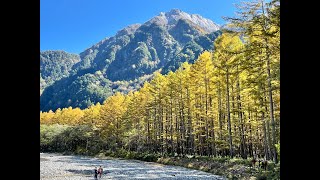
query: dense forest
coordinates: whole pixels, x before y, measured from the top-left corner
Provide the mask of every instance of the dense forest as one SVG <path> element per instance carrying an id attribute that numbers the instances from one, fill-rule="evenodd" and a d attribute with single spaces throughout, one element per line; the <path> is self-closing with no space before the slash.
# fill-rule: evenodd
<path id="1" fill-rule="evenodd" d="M 246 159 L 250 157 L 266 158 L 278 164 L 280 157 L 280 4 L 279 0 L 274 0 L 268 3 L 252 2 L 245 2 L 237 6 L 239 12 L 237 17 L 226 17 L 229 23 L 227 28 L 223 30 L 222 34 L 212 42 L 215 50 L 209 51 L 203 51 L 193 63 L 184 62 L 175 72 L 170 71 L 167 75 L 156 72 L 150 82 L 145 82 L 142 88 L 137 91 L 132 91 L 127 94 L 117 93 L 107 98 L 102 104 L 98 103 L 85 109 L 69 107 L 46 112 L 40 112 L 41 134 L 40 151 L 47 151 L 62 152 L 66 151 L 87 154 L 94 154 L 104 150 L 115 151 L 119 149 L 136 152 L 151 152 L 160 154 L 164 156 L 182 156 L 189 155 L 221 157 L 241 157 Z"/>
<path id="2" fill-rule="evenodd" d="M 42 51 L 44 52 L 40 52 L 40 95 L 42 94 L 43 90 L 47 87 L 51 85 L 56 81 L 68 76 L 70 73 L 74 64 L 79 63 L 80 59 L 79 55 L 67 53 L 63 51 Z"/>

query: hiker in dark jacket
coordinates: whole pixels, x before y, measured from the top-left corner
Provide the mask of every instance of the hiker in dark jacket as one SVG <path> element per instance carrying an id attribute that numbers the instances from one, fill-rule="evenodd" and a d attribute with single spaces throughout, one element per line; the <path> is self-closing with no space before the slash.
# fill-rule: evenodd
<path id="1" fill-rule="evenodd" d="M 98 175 L 98 171 L 96 166 L 94 170 L 94 178 L 97 179 Z"/>

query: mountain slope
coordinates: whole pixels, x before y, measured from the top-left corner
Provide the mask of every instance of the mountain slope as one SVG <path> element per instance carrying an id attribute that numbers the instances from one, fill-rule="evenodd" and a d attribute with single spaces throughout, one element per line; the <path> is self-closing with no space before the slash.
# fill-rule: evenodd
<path id="1" fill-rule="evenodd" d="M 126 92 L 140 88 L 145 81 L 151 78 L 154 71 L 159 71 L 164 74 L 177 69 L 181 63 L 186 61 L 192 63 L 202 51 L 213 49 L 213 40 L 221 34 L 219 30 L 220 26 L 208 19 L 203 18 L 199 15 L 191 15 L 177 9 L 174 9 L 165 13 L 161 13 L 143 24 L 137 24 L 131 25 L 117 32 L 115 36 L 104 39 L 86 50 L 80 54 L 80 61 L 72 66 L 69 77 L 64 78 L 53 84 L 52 87 L 45 89 L 41 97 L 40 108 L 45 111 L 52 109 L 54 110 L 59 107 L 75 106 L 83 108 L 91 103 L 102 102 L 112 92 L 121 91 Z M 92 83 L 99 84 L 98 88 L 101 93 L 95 96 L 92 95 L 93 91 L 88 88 Z M 70 84 L 80 84 L 84 87 L 74 86 L 71 88 Z M 90 75 L 95 76 L 98 72 L 99 78 L 92 79 Z M 80 83 L 81 79 L 85 79 L 87 83 Z M 79 94 L 82 94 L 80 98 Z M 83 103 L 84 101 L 89 103 Z"/>
<path id="2" fill-rule="evenodd" d="M 103 76 L 101 72 L 97 71 L 96 73 L 92 74 L 88 73 L 82 76 L 72 75 L 70 77 L 61 79 L 62 80 L 57 81 L 52 85 L 46 88 L 40 98 L 40 109 L 46 111 L 52 109 L 54 110 L 60 108 L 72 106 L 70 107 L 79 107 L 82 109 L 87 107 L 98 102 L 103 102 L 107 96 L 112 95 L 112 91 L 110 87 L 111 82 Z"/>
<path id="3" fill-rule="evenodd" d="M 73 54 L 68 53 L 64 51 L 42 51 L 44 52 L 40 52 L 40 95 L 44 89 L 52 84 L 56 81 L 68 76 L 74 64 L 79 63 L 80 59 L 79 55 Z"/>

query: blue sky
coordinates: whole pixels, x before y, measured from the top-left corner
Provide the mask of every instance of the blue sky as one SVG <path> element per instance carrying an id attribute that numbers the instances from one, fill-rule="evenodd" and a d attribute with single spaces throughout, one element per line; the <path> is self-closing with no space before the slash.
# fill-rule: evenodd
<path id="1" fill-rule="evenodd" d="M 143 23 L 162 12 L 167 12 L 174 8 L 177 8 L 185 12 L 192 14 L 199 14 L 204 17 L 208 18 L 221 25 L 225 23 L 221 17 L 224 16 L 234 16 L 235 9 L 234 4 L 240 2 L 240 0 L 40 0 L 40 50 L 63 50 L 72 53 L 79 53 L 83 51 L 104 38 L 112 36 L 119 30 L 131 24 L 138 23 Z"/>

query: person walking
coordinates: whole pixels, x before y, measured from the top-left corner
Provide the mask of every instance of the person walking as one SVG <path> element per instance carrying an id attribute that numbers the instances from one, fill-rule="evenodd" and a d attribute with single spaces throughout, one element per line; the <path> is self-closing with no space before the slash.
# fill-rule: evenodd
<path id="1" fill-rule="evenodd" d="M 100 180 L 103 172 L 103 168 L 100 166 L 98 170 L 99 178 Z"/>
<path id="2" fill-rule="evenodd" d="M 97 167 L 95 167 L 94 172 L 94 179 L 97 179 L 98 177 L 98 172 Z"/>

